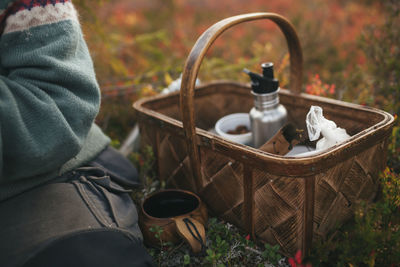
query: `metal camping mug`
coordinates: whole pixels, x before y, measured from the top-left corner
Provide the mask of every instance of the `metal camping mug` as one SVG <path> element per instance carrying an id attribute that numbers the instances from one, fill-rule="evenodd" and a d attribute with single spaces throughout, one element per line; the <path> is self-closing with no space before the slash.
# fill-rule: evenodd
<path id="1" fill-rule="evenodd" d="M 145 198 L 141 205 L 141 209 L 139 215 L 139 224 L 146 244 L 152 246 L 160 246 L 160 240 L 163 242 L 170 242 L 174 244 L 180 243 L 182 239 L 188 243 L 194 253 L 200 253 L 205 247 L 205 230 L 204 226 L 208 219 L 207 209 L 199 197 L 193 193 L 188 191 L 176 189 L 166 189 L 154 193 Z M 156 237 L 157 232 L 157 228 L 162 230 L 160 238 Z"/>

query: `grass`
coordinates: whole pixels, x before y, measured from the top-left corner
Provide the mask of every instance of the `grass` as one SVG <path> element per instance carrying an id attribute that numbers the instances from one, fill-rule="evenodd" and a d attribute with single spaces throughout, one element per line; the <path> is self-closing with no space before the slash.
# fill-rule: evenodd
<path id="1" fill-rule="evenodd" d="M 245 235 L 239 231 L 236 227 L 229 223 L 221 221 L 216 218 L 210 218 L 208 222 L 206 236 L 206 249 L 198 254 L 192 254 L 189 246 L 183 242 L 179 244 L 173 245 L 167 242 L 160 242 L 163 244 L 158 248 L 148 248 L 149 253 L 154 259 L 158 266 L 289 266 L 286 258 L 279 253 L 279 246 L 271 246 L 265 243 L 264 247 L 258 246 Z M 161 236 L 162 229 L 154 229 L 155 236 Z"/>

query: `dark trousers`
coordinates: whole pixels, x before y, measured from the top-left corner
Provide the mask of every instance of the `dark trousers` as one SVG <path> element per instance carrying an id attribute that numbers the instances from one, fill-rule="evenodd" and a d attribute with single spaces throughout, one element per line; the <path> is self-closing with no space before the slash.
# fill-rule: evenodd
<path id="1" fill-rule="evenodd" d="M 134 186 L 138 184 L 136 169 L 124 158 L 113 149 L 108 148 L 95 160 L 87 165 L 75 170 L 55 179 L 51 182 L 37 187 L 5 201 L 0 203 L 0 266 L 97 266 L 124 266 L 152 266 L 152 261 L 142 245 L 142 235 L 138 225 L 138 216 L 136 208 L 129 195 L 130 191 L 121 186 Z"/>

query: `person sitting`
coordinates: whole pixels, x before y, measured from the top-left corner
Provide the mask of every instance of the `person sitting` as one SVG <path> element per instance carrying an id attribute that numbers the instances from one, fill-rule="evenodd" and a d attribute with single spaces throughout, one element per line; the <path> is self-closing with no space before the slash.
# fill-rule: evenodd
<path id="1" fill-rule="evenodd" d="M 109 146 L 110 140 L 94 122 L 99 110 L 101 96 L 92 61 L 80 27 L 76 10 L 70 0 L 0 0 L 0 198 L 0 266 L 111 266 L 110 263 L 118 263 L 114 266 L 150 266 L 154 264 L 142 244 L 142 235 L 138 225 L 138 215 L 128 189 L 139 185 L 138 175 L 134 166 L 114 149 Z"/>

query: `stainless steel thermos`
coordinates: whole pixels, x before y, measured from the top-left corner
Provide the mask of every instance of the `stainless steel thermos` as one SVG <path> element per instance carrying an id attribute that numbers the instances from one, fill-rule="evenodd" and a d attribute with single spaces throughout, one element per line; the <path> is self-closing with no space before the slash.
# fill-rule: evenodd
<path id="1" fill-rule="evenodd" d="M 252 93 L 254 97 L 254 106 L 249 113 L 251 126 L 253 146 L 257 148 L 261 146 L 277 133 L 279 129 L 285 125 L 287 121 L 287 110 L 283 105 L 279 103 L 279 98 L 278 94 L 279 90 L 279 84 L 278 80 L 274 78 L 273 67 L 273 63 L 263 63 L 261 66 L 263 70 L 263 75 L 256 74 L 246 69 L 244 71 L 250 76 L 251 80 Z"/>

